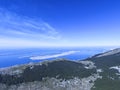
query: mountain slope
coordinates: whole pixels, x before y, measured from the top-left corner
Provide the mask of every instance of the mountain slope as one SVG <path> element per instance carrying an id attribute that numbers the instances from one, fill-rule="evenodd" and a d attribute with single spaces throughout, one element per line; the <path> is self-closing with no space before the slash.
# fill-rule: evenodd
<path id="1" fill-rule="evenodd" d="M 117 49 L 111 50 L 94 56 L 81 61 L 71 61 L 63 59 L 50 61 L 47 61 L 39 63 L 32 63 L 24 65 L 16 66 L 11 67 L 7 68 L 0 69 L 0 90 L 30 90 L 28 89 L 35 90 L 119 90 L 120 88 L 120 50 L 118 47 Z"/>
<path id="2" fill-rule="evenodd" d="M 56 60 L 58 61 L 47 62 L 32 64 L 25 65 L 21 66 L 13 67 L 1 70 L 0 79 L 1 86 L 0 87 L 5 88 L 2 90 L 10 90 L 15 87 L 16 89 L 14 90 L 23 90 L 18 88 L 23 87 L 27 90 L 30 90 L 27 88 L 31 86 L 31 84 L 35 86 L 31 87 L 32 90 L 55 90 L 52 88 L 57 88 L 57 90 L 69 90 L 73 88 L 75 89 L 73 90 L 78 90 L 80 87 L 78 86 L 81 86 L 81 88 L 80 90 L 91 90 L 89 89 L 93 86 L 93 82 L 97 79 L 99 75 L 96 71 L 95 67 L 91 65 L 91 66 L 83 64 L 83 61 L 82 63 L 73 61 L 63 60 Z M 37 87 L 40 89 L 35 89 Z M 73 87 L 70 86 L 73 85 Z M 87 66 L 87 70 L 86 68 Z M 86 81 L 88 82 L 85 82 Z M 77 87 L 74 87 L 75 86 Z M 46 88 L 48 89 L 45 89 Z"/>
<path id="3" fill-rule="evenodd" d="M 95 85 L 93 89 L 94 90 L 119 90 L 120 88 L 120 84 L 119 86 L 120 82 L 120 48 L 116 48 L 118 49 L 111 50 L 104 53 L 99 54 L 92 57 L 93 58 L 86 59 L 89 60 L 95 63 L 95 67 L 96 65 L 97 69 L 101 69 L 102 73 L 101 71 L 100 76 L 102 76 L 102 79 L 99 79 L 95 81 Z"/>
<path id="4" fill-rule="evenodd" d="M 116 48 L 118 49 L 111 50 L 104 53 L 98 54 L 86 60 L 88 60 L 93 61 L 97 67 L 102 68 L 108 68 L 116 65 L 120 65 L 120 48 Z"/>

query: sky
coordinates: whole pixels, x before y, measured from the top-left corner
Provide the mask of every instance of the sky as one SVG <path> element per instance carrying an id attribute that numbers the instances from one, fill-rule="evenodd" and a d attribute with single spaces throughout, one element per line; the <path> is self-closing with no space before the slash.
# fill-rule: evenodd
<path id="1" fill-rule="evenodd" d="M 14 47 L 18 48 L 23 47 L 66 47 L 97 46 L 120 46 L 120 1 L 118 0 L 0 0 L 0 48 L 9 48 Z"/>

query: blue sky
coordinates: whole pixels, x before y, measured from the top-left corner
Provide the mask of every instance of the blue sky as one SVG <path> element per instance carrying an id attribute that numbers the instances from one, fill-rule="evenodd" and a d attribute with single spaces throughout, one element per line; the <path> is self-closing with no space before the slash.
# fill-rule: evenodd
<path id="1" fill-rule="evenodd" d="M 38 47 L 47 46 L 45 47 L 52 46 L 83 46 L 120 46 L 120 39 L 119 41 L 120 35 L 120 1 L 118 0 L 0 0 L 0 47 Z"/>

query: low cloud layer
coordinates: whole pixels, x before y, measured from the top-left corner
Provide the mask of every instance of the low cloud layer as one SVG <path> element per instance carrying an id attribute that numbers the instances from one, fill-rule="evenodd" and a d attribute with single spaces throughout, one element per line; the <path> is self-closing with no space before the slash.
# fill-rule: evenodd
<path id="1" fill-rule="evenodd" d="M 58 54 L 51 55 L 39 56 L 35 56 L 29 58 L 32 60 L 41 60 L 53 58 L 57 58 L 58 57 L 70 55 L 76 53 L 80 51 L 67 51 L 69 52 L 65 52 Z"/>

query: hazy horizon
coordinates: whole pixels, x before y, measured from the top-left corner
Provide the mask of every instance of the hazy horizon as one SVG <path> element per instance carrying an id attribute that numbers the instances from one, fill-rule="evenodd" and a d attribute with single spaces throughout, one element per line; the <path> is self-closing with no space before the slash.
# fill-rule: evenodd
<path id="1" fill-rule="evenodd" d="M 0 0 L 0 48 L 26 48 L 45 47 L 101 47 L 108 47 L 115 47 L 120 46 L 120 39 L 119 41 L 120 35 L 120 21 L 120 1 L 116 0 L 115 1 L 109 0 L 78 0 L 47 0 Z"/>

